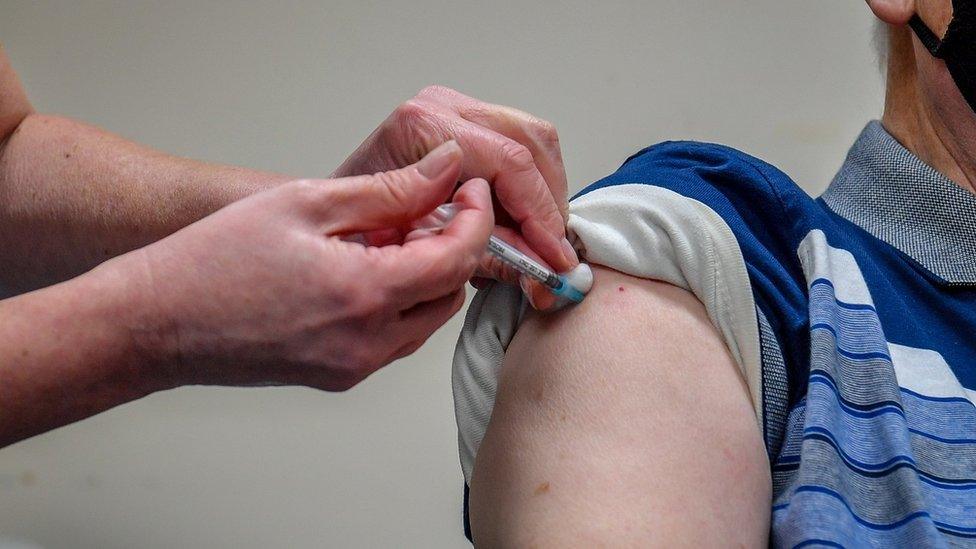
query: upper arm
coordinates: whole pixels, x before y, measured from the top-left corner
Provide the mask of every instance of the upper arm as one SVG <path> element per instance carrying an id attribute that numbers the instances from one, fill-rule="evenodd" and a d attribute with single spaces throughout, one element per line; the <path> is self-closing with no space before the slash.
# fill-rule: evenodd
<path id="1" fill-rule="evenodd" d="M 703 545 L 764 544 L 769 529 L 770 483 L 767 459 L 749 394 L 738 367 L 695 296 L 669 284 L 635 278 L 598 268 L 595 286 L 583 304 L 555 316 L 532 316 L 524 322 L 509 347 L 502 369 L 495 409 L 476 459 L 470 489 L 470 513 L 474 542 L 488 546 L 570 546 L 600 542 L 610 545 L 687 544 Z"/>
<path id="2" fill-rule="evenodd" d="M 0 146 L 24 119 L 32 112 L 32 108 L 17 76 L 13 69 L 4 49 L 0 44 Z"/>

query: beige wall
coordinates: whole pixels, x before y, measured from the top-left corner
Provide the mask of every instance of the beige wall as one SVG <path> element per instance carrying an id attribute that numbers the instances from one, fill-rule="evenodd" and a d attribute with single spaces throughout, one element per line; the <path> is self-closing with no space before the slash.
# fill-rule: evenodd
<path id="1" fill-rule="evenodd" d="M 880 113 L 881 84 L 870 43 L 870 15 L 861 1 L 706 0 L 556 1 L 464 1 L 278 0 L 271 2 L 4 0 L 0 9 L 0 34 L 38 109 L 77 117 L 173 153 L 308 176 L 328 174 L 393 107 L 428 83 L 442 83 L 488 100 L 517 106 L 553 121 L 560 130 L 569 178 L 574 191 L 611 170 L 637 148 L 667 138 L 695 138 L 732 144 L 781 166 L 813 193 L 823 188 L 864 122 Z M 449 366 L 458 317 L 415 356 L 399 362 L 347 394 L 325 394 L 302 389 L 250 389 L 189 388 L 164 393 L 0 451 L 0 536 L 32 540 L 48 547 L 464 547 L 460 526 L 461 479 L 456 456 Z"/>

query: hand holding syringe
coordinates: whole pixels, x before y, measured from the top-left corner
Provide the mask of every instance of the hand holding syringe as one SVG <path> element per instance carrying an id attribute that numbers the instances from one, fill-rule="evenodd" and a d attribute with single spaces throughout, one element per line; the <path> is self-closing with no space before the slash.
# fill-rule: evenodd
<path id="1" fill-rule="evenodd" d="M 569 303 L 580 303 L 592 285 L 592 273 L 588 265 L 582 263 L 575 269 L 565 274 L 558 274 L 545 267 L 517 249 L 496 236 L 491 235 L 488 245 L 488 252 L 518 272 L 539 282 L 558 298 L 555 308 L 560 308 Z M 414 224 L 414 229 L 435 232 L 442 230 L 457 214 L 458 210 L 454 203 L 441 205 L 430 214 Z"/>

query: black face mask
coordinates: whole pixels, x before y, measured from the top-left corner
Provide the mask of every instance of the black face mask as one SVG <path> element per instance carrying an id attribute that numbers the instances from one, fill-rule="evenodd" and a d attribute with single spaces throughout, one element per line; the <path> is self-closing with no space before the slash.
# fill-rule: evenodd
<path id="1" fill-rule="evenodd" d="M 908 23 L 922 43 L 934 57 L 944 60 L 953 79 L 971 108 L 976 112 L 976 0 L 953 0 L 953 17 L 944 37 L 940 40 L 916 14 Z"/>

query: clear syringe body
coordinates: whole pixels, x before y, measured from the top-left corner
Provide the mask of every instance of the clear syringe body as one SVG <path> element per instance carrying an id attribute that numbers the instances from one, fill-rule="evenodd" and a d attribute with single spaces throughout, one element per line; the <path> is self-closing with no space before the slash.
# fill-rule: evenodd
<path id="1" fill-rule="evenodd" d="M 560 284 L 559 276 L 511 245 L 496 236 L 492 235 L 489 240 L 487 250 L 494 256 L 518 272 L 534 279 L 550 288 L 556 289 Z M 456 215 L 458 211 L 457 206 L 453 203 L 441 205 L 430 214 L 415 223 L 413 228 L 422 230 L 435 231 L 442 230 Z"/>
<path id="2" fill-rule="evenodd" d="M 549 288 L 555 289 L 559 287 L 561 283 L 558 275 L 543 266 L 501 239 L 492 235 L 489 240 L 487 249 L 491 254 L 517 271 L 536 280 Z"/>
<path id="3" fill-rule="evenodd" d="M 498 237 L 492 235 L 488 241 L 487 251 L 516 271 L 537 281 L 544 285 L 551 293 L 577 303 L 581 302 L 585 294 L 568 282 L 565 277 L 552 271 Z M 458 209 L 455 204 L 443 204 L 437 208 L 430 214 L 413 225 L 415 229 L 437 232 L 441 230 L 456 216 Z"/>
<path id="4" fill-rule="evenodd" d="M 585 294 L 569 282 L 564 275 L 557 274 L 523 253 L 515 247 L 496 236 L 492 235 L 488 241 L 488 253 L 495 257 L 519 273 L 539 282 L 555 295 L 564 299 L 563 304 L 569 302 L 578 303 L 582 301 Z M 432 233 L 438 233 L 444 229 L 458 213 L 458 207 L 454 204 L 441 204 L 430 214 L 414 222 L 411 226 L 415 231 L 428 231 Z M 347 241 L 367 244 L 364 235 L 356 234 L 343 237 Z"/>

